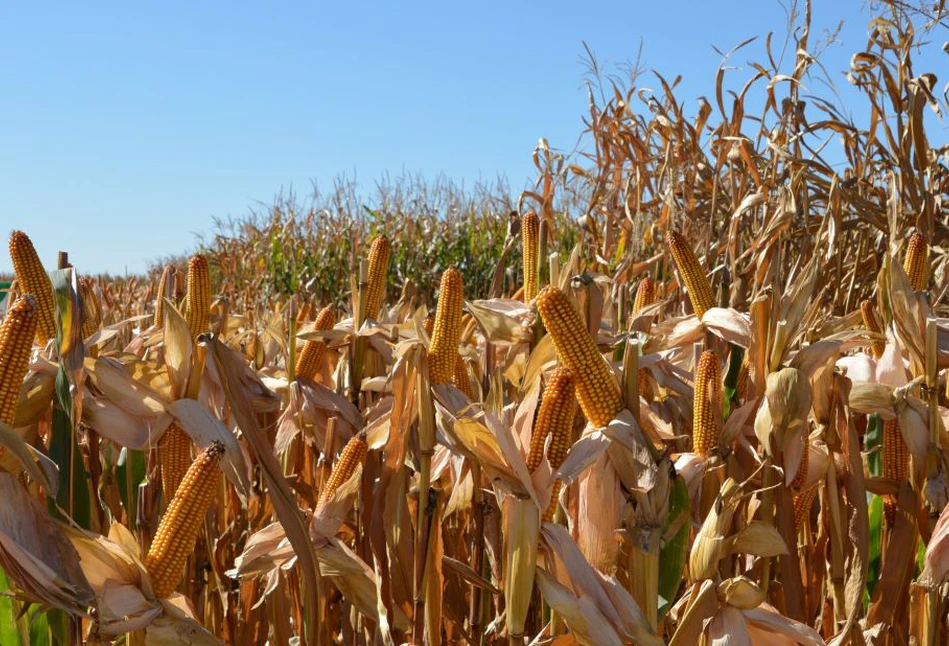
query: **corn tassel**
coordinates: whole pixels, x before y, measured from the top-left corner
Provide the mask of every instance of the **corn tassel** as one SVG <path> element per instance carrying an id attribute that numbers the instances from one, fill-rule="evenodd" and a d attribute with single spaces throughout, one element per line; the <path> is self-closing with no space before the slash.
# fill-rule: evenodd
<path id="1" fill-rule="evenodd" d="M 185 316 L 193 337 L 197 336 L 207 331 L 209 327 L 209 323 L 211 299 L 209 270 L 207 260 L 202 254 L 196 254 L 190 259 L 188 271 Z"/>
<path id="2" fill-rule="evenodd" d="M 296 363 L 295 370 L 296 378 L 314 380 L 319 373 L 322 363 L 322 359 L 327 346 L 324 341 L 315 339 L 306 341 Z M 332 330 L 336 323 L 335 309 L 331 304 L 321 310 L 316 319 L 315 330 Z"/>
<path id="3" fill-rule="evenodd" d="M 168 597 L 180 583 L 183 569 L 188 557 L 193 551 L 197 535 L 205 517 L 217 485 L 217 478 L 220 473 L 218 465 L 224 453 L 224 446 L 219 442 L 214 442 L 198 456 L 188 469 L 176 493 L 162 518 L 145 560 L 145 567 L 149 574 L 155 594 L 159 599 Z"/>
<path id="4" fill-rule="evenodd" d="M 901 484 L 909 480 L 910 470 L 910 458 L 909 451 L 901 432 L 898 421 L 894 419 L 884 421 L 882 442 L 883 452 L 883 477 Z M 889 494 L 883 497 L 884 514 L 889 527 L 894 524 L 898 504 L 896 495 Z"/>
<path id="5" fill-rule="evenodd" d="M 37 331 L 38 316 L 36 302 L 32 294 L 24 294 L 10 306 L 0 326 L 0 421 L 9 426 L 13 426 L 22 383 L 27 372 L 33 341 Z"/>
<path id="6" fill-rule="evenodd" d="M 30 239 L 23 231 L 14 230 L 9 238 L 9 251 L 20 293 L 31 294 L 35 300 L 36 333 L 39 342 L 42 346 L 50 339 L 56 338 L 56 331 L 52 281 L 44 268 Z"/>
<path id="7" fill-rule="evenodd" d="M 163 494 L 166 502 L 171 502 L 191 463 L 191 439 L 179 425 L 173 422 L 162 436 L 158 444 L 161 467 L 161 477 Z"/>
<path id="8" fill-rule="evenodd" d="M 655 282 L 647 277 L 641 280 L 637 289 L 633 309 L 633 315 L 637 314 L 644 309 L 657 301 L 657 292 Z"/>
<path id="9" fill-rule="evenodd" d="M 883 329 L 878 320 L 875 314 L 875 309 L 872 301 L 868 300 L 863 300 L 860 305 L 861 313 L 865 328 L 871 332 L 878 334 L 883 334 Z M 885 343 L 882 341 L 873 341 L 870 346 L 871 352 L 874 358 L 879 359 L 882 355 L 885 349 Z"/>
<path id="10" fill-rule="evenodd" d="M 523 276 L 523 302 L 528 303 L 536 297 L 538 288 L 538 264 L 539 242 L 539 219 L 535 211 L 529 211 L 522 217 L 521 224 L 522 250 Z"/>
<path id="11" fill-rule="evenodd" d="M 718 445 L 719 425 L 721 419 L 722 393 L 721 369 L 717 355 L 713 351 L 705 350 L 700 357 L 695 375 L 693 413 L 693 444 L 694 452 L 701 456 L 706 456 Z"/>
<path id="12" fill-rule="evenodd" d="M 164 298 L 174 301 L 176 296 L 177 270 L 173 265 L 170 264 L 165 266 L 160 279 L 158 287 L 153 324 L 157 327 L 163 327 L 164 323 Z"/>
<path id="13" fill-rule="evenodd" d="M 927 242 L 921 233 L 915 232 L 911 237 L 908 243 L 904 260 L 904 269 L 909 279 L 911 286 L 914 291 L 921 291 L 925 290 L 928 282 L 929 266 L 929 250 Z"/>
<path id="14" fill-rule="evenodd" d="M 598 428 L 609 424 L 622 407 L 621 392 L 610 367 L 601 355 L 578 310 L 562 291 L 553 285 L 548 285 L 538 295 L 536 302 L 546 328 L 552 337 L 561 363 L 572 371 L 579 403 L 589 422 Z"/>
<path id="15" fill-rule="evenodd" d="M 694 311 L 697 317 L 701 318 L 707 310 L 714 306 L 714 297 L 710 283 L 694 252 L 685 239 L 680 233 L 670 230 L 667 237 L 667 242 L 679 273 L 681 280 L 684 284 Z"/>
<path id="16" fill-rule="evenodd" d="M 351 438 L 343 449 L 336 464 L 333 468 L 329 478 L 320 497 L 320 506 L 325 504 L 339 488 L 343 484 L 352 476 L 358 464 L 364 464 L 368 451 L 368 446 L 365 432 L 360 432 Z"/>
<path id="17" fill-rule="evenodd" d="M 454 378 L 456 357 L 460 340 L 463 299 L 463 285 L 461 273 L 454 266 L 442 274 L 434 325 L 429 352 L 429 375 L 432 384 L 452 383 Z"/>
<path id="18" fill-rule="evenodd" d="M 375 319 L 378 315 L 386 294 L 389 263 L 391 247 L 388 238 L 383 235 L 375 239 L 371 245 L 368 260 L 368 272 L 369 278 L 366 301 L 366 317 Z"/>

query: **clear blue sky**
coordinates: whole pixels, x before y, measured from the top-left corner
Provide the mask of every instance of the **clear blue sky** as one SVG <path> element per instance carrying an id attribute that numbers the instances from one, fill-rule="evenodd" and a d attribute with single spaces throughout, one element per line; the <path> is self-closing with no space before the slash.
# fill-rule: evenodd
<path id="1" fill-rule="evenodd" d="M 784 10 L 773 0 L 628 1 L 612 3 L 548 2 L 409 3 L 111 2 L 4 3 L 0 11 L 0 222 L 5 232 L 20 227 L 31 235 L 45 261 L 52 263 L 58 248 L 68 250 L 74 263 L 83 271 L 142 271 L 149 260 L 194 246 L 194 232 L 208 232 L 213 216 L 244 215 L 251 206 L 293 186 L 298 193 L 308 193 L 311 179 L 326 187 L 342 172 L 368 186 L 385 171 L 439 174 L 467 183 L 504 174 L 516 192 L 533 176 L 531 150 L 542 135 L 558 148 L 573 149 L 587 108 L 582 41 L 610 68 L 635 58 L 642 38 L 645 65 L 670 77 L 681 72 L 688 114 L 694 114 L 696 96 L 713 96 L 715 71 L 720 61 L 712 46 L 726 50 L 749 36 L 784 32 Z M 844 18 L 843 45 L 834 45 L 823 59 L 840 85 L 851 54 L 866 43 L 867 10 L 861 0 L 815 0 L 815 36 Z M 748 76 L 747 61 L 760 58 L 760 46 L 736 57 L 736 80 Z M 11 269 L 6 253 L 0 254 L 0 273 Z M 656 87 L 649 75 L 640 85 Z"/>

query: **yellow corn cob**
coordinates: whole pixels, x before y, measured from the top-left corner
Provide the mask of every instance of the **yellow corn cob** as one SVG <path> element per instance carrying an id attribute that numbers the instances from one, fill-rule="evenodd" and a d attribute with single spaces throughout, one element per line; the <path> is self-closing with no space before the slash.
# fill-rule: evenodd
<path id="1" fill-rule="evenodd" d="M 13 425 L 22 383 L 29 366 L 29 359 L 37 325 L 38 318 L 35 299 L 29 294 L 24 294 L 10 306 L 0 326 L 0 421 L 9 426 Z"/>
<path id="2" fill-rule="evenodd" d="M 183 567 L 194 548 L 196 538 L 215 491 L 220 470 L 218 465 L 224 453 L 224 445 L 214 441 L 190 466 L 162 518 L 145 560 L 145 566 L 149 574 L 157 598 L 167 598 L 175 589 L 181 580 Z"/>
<path id="3" fill-rule="evenodd" d="M 474 401 L 474 393 L 471 386 L 471 382 L 465 362 L 460 354 L 456 354 L 453 379 L 455 386 L 471 400 Z"/>
<path id="4" fill-rule="evenodd" d="M 190 259 L 188 271 L 185 316 L 192 334 L 195 338 L 209 329 L 209 319 L 211 300 L 209 270 L 207 260 L 202 254 L 196 254 Z"/>
<path id="5" fill-rule="evenodd" d="M 536 303 L 546 328 L 552 337 L 561 363 L 572 370 L 579 403 L 588 421 L 598 428 L 609 424 L 622 407 L 620 390 L 610 368 L 597 348 L 578 310 L 562 291 L 553 285 L 547 285 L 537 296 Z"/>
<path id="6" fill-rule="evenodd" d="M 806 435 L 804 438 L 804 448 L 798 470 L 790 485 L 793 491 L 800 491 L 807 479 L 809 464 L 809 444 Z"/>
<path id="7" fill-rule="evenodd" d="M 356 468 L 357 464 L 364 464 L 367 456 L 368 448 L 365 432 L 360 432 L 351 438 L 343 449 L 332 471 L 320 498 L 320 506 L 326 503 L 329 499 L 338 489 L 343 484 L 351 477 Z"/>
<path id="8" fill-rule="evenodd" d="M 390 244 L 388 238 L 383 235 L 375 239 L 371 246 L 368 258 L 368 266 L 369 278 L 366 301 L 366 317 L 371 318 L 377 317 L 386 293 L 390 253 Z"/>
<path id="9" fill-rule="evenodd" d="M 553 373 L 546 387 L 536 422 L 536 434 L 541 436 L 540 444 L 543 445 L 543 437 L 549 434 L 550 438 L 546 453 L 551 467 L 555 472 L 563 463 L 571 446 L 573 422 L 577 411 L 577 402 L 572 372 L 567 368 L 559 367 Z M 552 522 L 557 510 L 559 494 L 563 483 L 558 478 L 553 486 L 549 503 L 541 518 L 545 522 Z M 532 435 L 531 455 L 533 454 L 535 441 Z"/>
<path id="10" fill-rule="evenodd" d="M 313 380 L 319 372 L 323 355 L 327 345 L 322 341 L 314 339 L 306 341 L 298 357 L 295 368 L 295 377 Z M 336 317 L 333 305 L 328 305 L 321 310 L 317 317 L 315 324 L 315 330 L 332 330 L 336 323 Z"/>
<path id="11" fill-rule="evenodd" d="M 883 329 L 876 316 L 873 302 L 869 300 L 863 300 L 860 305 L 861 315 L 866 329 L 877 334 L 883 334 Z M 885 343 L 882 341 L 873 341 L 870 347 L 872 355 L 879 360 L 885 349 Z"/>
<path id="12" fill-rule="evenodd" d="M 800 529 L 803 523 L 809 516 L 812 505 L 819 488 L 815 486 L 798 495 L 794 496 L 793 501 L 795 528 Z"/>
<path id="13" fill-rule="evenodd" d="M 528 303 L 536 296 L 538 287 L 538 261 L 539 239 L 539 219 L 535 211 L 529 211 L 522 217 L 521 226 L 523 275 L 523 302 Z"/>
<path id="14" fill-rule="evenodd" d="M 569 440 L 577 405 L 572 375 L 569 369 L 561 366 L 555 369 L 548 380 L 533 429 L 527 463 L 528 470 L 533 473 L 539 465 L 544 451 L 544 445 L 548 434 L 552 435 L 551 444 L 547 451 L 549 460 L 554 468 L 559 467 L 565 457 L 570 444 Z"/>
<path id="15" fill-rule="evenodd" d="M 172 423 L 162 436 L 159 442 L 159 454 L 161 466 L 161 477 L 164 498 L 167 504 L 172 500 L 191 463 L 191 439 L 177 423 Z"/>
<path id="16" fill-rule="evenodd" d="M 177 269 L 171 264 L 165 266 L 160 279 L 158 287 L 154 318 L 153 322 L 156 327 L 162 327 L 164 324 L 164 297 L 174 301 L 176 297 Z"/>
<path id="17" fill-rule="evenodd" d="M 9 251 L 19 289 L 22 294 L 32 294 L 35 300 L 36 332 L 39 343 L 43 344 L 56 336 L 54 301 L 52 281 L 44 268 L 30 239 L 23 231 L 14 230 L 9 238 Z"/>
<path id="18" fill-rule="evenodd" d="M 423 322 L 423 327 L 428 335 L 430 340 L 434 329 L 434 316 L 430 313 L 426 317 Z"/>
<path id="19" fill-rule="evenodd" d="M 429 375 L 432 384 L 451 383 L 454 377 L 455 363 L 460 339 L 463 299 L 463 285 L 461 273 L 454 266 L 442 274 L 434 325 L 429 352 Z"/>
<path id="20" fill-rule="evenodd" d="M 84 277 L 80 277 L 78 282 L 84 311 L 84 318 L 82 326 L 82 336 L 84 340 L 97 332 L 101 326 L 101 320 L 98 302 L 91 281 Z"/>
<path id="21" fill-rule="evenodd" d="M 717 355 L 713 351 L 707 350 L 701 354 L 696 371 L 694 389 L 693 426 L 693 444 L 694 452 L 701 456 L 705 456 L 718 445 L 719 422 L 721 418 L 722 390 L 721 369 Z"/>
<path id="22" fill-rule="evenodd" d="M 904 260 L 904 269 L 908 277 L 913 290 L 916 291 L 921 291 L 926 289 L 929 271 L 929 251 L 927 242 L 921 233 L 915 232 L 911 237 L 908 243 Z"/>
<path id="23" fill-rule="evenodd" d="M 637 289 L 636 296 L 634 301 L 633 312 L 634 316 L 642 310 L 656 302 L 657 298 L 656 287 L 654 281 L 647 277 L 641 280 Z"/>
<path id="24" fill-rule="evenodd" d="M 909 451 L 901 432 L 898 421 L 894 419 L 884 421 L 882 442 L 883 452 L 883 477 L 901 484 L 909 480 L 910 462 Z M 885 495 L 884 500 L 884 514 L 888 525 L 892 526 L 895 520 L 897 505 L 897 498 L 893 495 Z"/>
<path id="25" fill-rule="evenodd" d="M 739 401 L 745 401 L 747 398 L 747 391 L 749 383 L 749 363 L 744 359 L 741 365 L 736 382 L 735 393 Z"/>
<path id="26" fill-rule="evenodd" d="M 669 247 L 681 280 L 684 284 L 694 311 L 697 317 L 701 318 L 704 313 L 714 305 L 714 297 L 710 283 L 694 252 L 682 235 L 676 231 L 670 230 L 667 237 L 667 243 Z"/>

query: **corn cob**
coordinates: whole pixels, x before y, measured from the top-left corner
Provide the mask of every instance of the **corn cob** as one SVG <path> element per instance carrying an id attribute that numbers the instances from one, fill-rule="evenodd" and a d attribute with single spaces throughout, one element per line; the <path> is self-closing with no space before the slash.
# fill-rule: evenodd
<path id="1" fill-rule="evenodd" d="M 145 567 L 149 574 L 155 594 L 159 599 L 168 597 L 175 589 L 181 580 L 183 567 L 194 548 L 196 538 L 217 486 L 217 477 L 220 472 L 218 464 L 224 453 L 224 445 L 219 442 L 212 442 L 210 446 L 198 456 L 188 469 L 176 493 L 162 518 L 145 560 Z"/>
<path id="2" fill-rule="evenodd" d="M 798 531 L 808 517 L 815 498 L 819 488 L 815 486 L 800 494 L 793 497 L 793 506 L 795 527 Z"/>
<path id="3" fill-rule="evenodd" d="M 32 294 L 35 300 L 36 334 L 41 345 L 56 337 L 55 316 L 52 281 L 44 268 L 30 239 L 23 231 L 14 230 L 9 239 L 9 251 L 20 292 L 24 294 Z"/>
<path id="4" fill-rule="evenodd" d="M 740 367 L 735 388 L 735 395 L 739 401 L 745 401 L 747 398 L 747 392 L 749 384 L 749 363 L 744 359 Z"/>
<path id="5" fill-rule="evenodd" d="M 455 386 L 471 400 L 474 401 L 474 393 L 471 386 L 471 382 L 465 362 L 460 354 L 456 354 L 453 379 Z"/>
<path id="6" fill-rule="evenodd" d="M 177 269 L 170 264 L 165 266 L 160 279 L 158 287 L 153 324 L 157 327 L 163 327 L 164 323 L 164 297 L 174 301 L 176 297 Z"/>
<path id="7" fill-rule="evenodd" d="M 694 311 L 697 317 L 701 318 L 706 311 L 714 306 L 714 298 L 710 283 L 694 252 L 685 239 L 680 233 L 670 230 L 667 237 L 667 242 L 679 273 L 681 280 L 684 284 Z"/>
<path id="8" fill-rule="evenodd" d="M 390 244 L 388 238 L 383 235 L 375 239 L 371 246 L 368 259 L 369 280 L 366 301 L 366 317 L 371 318 L 376 318 L 382 305 L 386 292 L 390 253 Z"/>
<path id="9" fill-rule="evenodd" d="M 561 363 L 572 370 L 578 399 L 581 407 L 589 422 L 598 428 L 609 424 L 622 407 L 620 390 L 609 366 L 602 356 L 575 306 L 559 288 L 548 284 L 536 298 L 537 306 L 547 330 L 551 335 Z"/>
<path id="10" fill-rule="evenodd" d="M 656 302 L 657 298 L 656 287 L 654 281 L 647 277 L 641 280 L 637 289 L 633 309 L 633 315 L 637 314 L 642 310 Z"/>
<path id="11" fill-rule="evenodd" d="M 544 445 L 548 434 L 552 435 L 551 445 L 547 450 L 550 461 L 558 461 L 557 468 L 561 464 L 569 447 L 569 435 L 576 412 L 576 396 L 571 371 L 564 367 L 557 367 L 551 375 L 547 383 L 533 429 L 527 461 L 527 469 L 532 473 L 539 466 L 544 450 Z"/>
<path id="12" fill-rule="evenodd" d="M 894 419 L 884 421 L 882 442 L 883 452 L 883 477 L 901 484 L 909 479 L 910 460 L 909 451 L 901 432 L 898 421 Z M 895 495 L 889 494 L 884 497 L 884 514 L 888 525 L 892 526 L 895 520 L 897 505 L 897 499 Z"/>
<path id="13" fill-rule="evenodd" d="M 28 369 L 33 340 L 36 333 L 38 315 L 34 296 L 25 293 L 10 306 L 0 326 L 0 421 L 9 426 L 13 425 L 23 379 Z"/>
<path id="14" fill-rule="evenodd" d="M 548 444 L 546 454 L 551 467 L 555 472 L 562 465 L 570 448 L 573 423 L 577 410 L 577 403 L 572 373 L 568 368 L 559 367 L 553 373 L 546 387 L 536 422 L 535 433 L 532 437 L 531 453 L 528 457 L 528 468 L 532 470 L 531 463 L 537 442 L 535 435 L 540 437 L 539 444 L 542 451 L 545 436 L 549 434 L 551 439 Z M 559 494 L 563 483 L 558 479 L 554 483 L 548 505 L 542 516 L 543 522 L 552 522 L 557 510 Z M 536 464 L 540 463 L 539 453 L 536 458 Z"/>
<path id="15" fill-rule="evenodd" d="M 805 435 L 804 440 L 804 448 L 798 470 L 790 485 L 793 491 L 800 491 L 807 479 L 809 466 L 809 446 L 808 439 Z"/>
<path id="16" fill-rule="evenodd" d="M 295 368 L 295 377 L 313 380 L 319 372 L 323 355 L 326 348 L 325 342 L 316 339 L 306 341 L 298 357 Z M 316 319 L 315 330 L 332 330 L 336 323 L 335 309 L 331 304 L 321 310 Z"/>
<path id="17" fill-rule="evenodd" d="M 339 488 L 343 484 L 352 476 L 358 464 L 363 464 L 366 460 L 368 449 L 365 432 L 360 432 L 351 438 L 343 449 L 331 473 L 320 498 L 320 506 L 325 504 Z"/>
<path id="18" fill-rule="evenodd" d="M 713 351 L 707 350 L 701 354 L 695 373 L 693 412 L 693 444 L 694 452 L 701 456 L 707 456 L 718 444 L 719 423 L 721 418 L 722 390 L 721 370 L 717 356 Z"/>
<path id="19" fill-rule="evenodd" d="M 188 271 L 185 316 L 192 334 L 195 338 L 209 329 L 210 299 L 210 280 L 207 260 L 202 254 L 196 254 L 190 259 Z"/>
<path id="20" fill-rule="evenodd" d="M 535 211 L 529 211 L 522 217 L 521 226 L 523 274 L 523 300 L 526 304 L 536 297 L 538 286 L 539 219 Z"/>
<path id="21" fill-rule="evenodd" d="M 163 495 L 166 503 L 171 501 L 191 464 L 191 439 L 177 423 L 172 423 L 162 436 L 159 442 L 159 454 L 161 466 L 161 475 Z"/>
<path id="22" fill-rule="evenodd" d="M 929 251 L 927 242 L 921 233 L 915 232 L 911 237 L 908 243 L 904 260 L 904 269 L 909 279 L 911 286 L 914 291 L 921 291 L 926 289 L 929 271 Z"/>
<path id="23" fill-rule="evenodd" d="M 429 352 L 429 370 L 431 384 L 451 383 L 454 377 L 456 357 L 460 340 L 463 299 L 463 285 L 461 273 L 454 266 L 442 274 L 434 325 Z"/>
<path id="24" fill-rule="evenodd" d="M 861 313 L 864 324 L 867 330 L 879 334 L 883 334 L 883 329 L 878 320 L 875 314 L 875 309 L 872 301 L 868 300 L 863 300 L 860 305 Z M 875 358 L 879 359 L 882 355 L 885 349 L 885 343 L 882 341 L 873 341 L 870 347 L 871 353 Z"/>
<path id="25" fill-rule="evenodd" d="M 84 315 L 82 327 L 82 334 L 83 340 L 98 332 L 101 326 L 101 318 L 98 301 L 93 288 L 91 281 L 84 277 L 80 277 L 78 282 L 83 305 Z"/>

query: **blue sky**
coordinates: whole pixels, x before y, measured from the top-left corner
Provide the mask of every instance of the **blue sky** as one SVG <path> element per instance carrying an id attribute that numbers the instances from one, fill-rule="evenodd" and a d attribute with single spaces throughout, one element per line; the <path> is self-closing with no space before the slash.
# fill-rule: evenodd
<path id="1" fill-rule="evenodd" d="M 629 0 L 621 3 L 598 3 L 593 11 L 584 3 L 291 3 L 209 2 L 193 3 L 5 3 L 0 9 L 0 221 L 6 231 L 20 227 L 31 235 L 45 261 L 52 263 L 58 249 L 68 250 L 74 263 L 83 271 L 141 272 L 150 260 L 193 247 L 196 232 L 209 232 L 213 217 L 242 216 L 252 206 L 290 188 L 307 194 L 312 179 L 325 188 L 342 172 L 369 186 L 385 172 L 443 173 L 460 183 L 505 176 L 515 191 L 533 177 L 531 152 L 540 136 L 557 148 L 573 149 L 588 105 L 584 86 L 583 41 L 610 70 L 635 58 L 642 39 L 644 65 L 669 77 L 684 75 L 679 93 L 692 115 L 698 95 L 713 96 L 715 72 L 720 61 L 712 46 L 726 50 L 749 36 L 784 33 L 785 15 L 781 5 L 771 0 L 655 2 Z M 852 53 L 865 46 L 868 15 L 861 0 L 815 0 L 814 36 L 845 19 L 841 45 L 833 45 L 823 59 L 839 86 Z M 747 61 L 761 57 L 759 46 L 734 58 L 736 81 L 748 75 Z M 11 270 L 8 257 L 0 253 L 0 272 Z M 658 86 L 648 75 L 640 85 Z"/>

